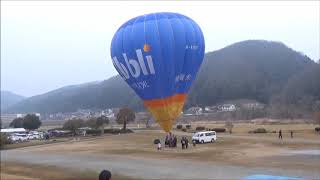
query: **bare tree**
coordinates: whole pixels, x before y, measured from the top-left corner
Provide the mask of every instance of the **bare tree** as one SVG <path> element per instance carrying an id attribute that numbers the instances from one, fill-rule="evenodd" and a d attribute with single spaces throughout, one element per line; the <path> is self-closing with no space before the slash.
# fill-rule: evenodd
<path id="1" fill-rule="evenodd" d="M 314 123 L 319 125 L 320 127 L 320 110 L 319 112 L 315 112 L 314 115 Z"/>
<path id="2" fill-rule="evenodd" d="M 150 127 L 150 123 L 152 116 L 149 112 L 145 112 L 147 113 L 142 117 L 142 121 L 145 123 L 145 127 L 148 128 Z"/>
<path id="3" fill-rule="evenodd" d="M 228 130 L 230 134 L 232 134 L 232 130 L 234 126 L 232 122 L 230 121 L 226 121 L 225 124 L 225 126 Z"/>
<path id="4" fill-rule="evenodd" d="M 71 119 L 65 122 L 63 126 L 63 130 L 64 129 L 70 130 L 73 134 L 74 136 L 76 133 L 77 129 L 83 127 L 84 125 L 84 121 L 81 119 L 80 119 L 74 118 L 76 119 Z"/>
<path id="5" fill-rule="evenodd" d="M 130 109 L 126 107 L 121 109 L 120 110 L 117 115 L 116 118 L 116 122 L 119 124 L 123 124 L 123 130 L 126 130 L 126 126 L 128 122 L 136 120 L 135 119 L 135 113 Z"/>
<path id="6" fill-rule="evenodd" d="M 96 117 L 98 118 L 94 117 L 91 118 L 86 122 L 87 126 L 88 126 L 97 130 L 98 129 L 102 130 L 101 131 L 101 135 L 102 134 L 104 133 L 104 129 L 105 125 L 109 124 L 109 118 L 105 116 L 99 116 L 101 117 Z"/>
<path id="7" fill-rule="evenodd" d="M 104 132 L 104 129 L 105 125 L 109 124 L 109 118 L 105 116 L 101 116 L 96 119 L 96 123 L 99 128 L 101 128 L 101 134 L 105 133 Z"/>

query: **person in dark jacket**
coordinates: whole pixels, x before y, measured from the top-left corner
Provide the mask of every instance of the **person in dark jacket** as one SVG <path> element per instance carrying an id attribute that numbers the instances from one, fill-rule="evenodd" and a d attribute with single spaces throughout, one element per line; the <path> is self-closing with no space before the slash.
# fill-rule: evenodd
<path id="1" fill-rule="evenodd" d="M 174 136 L 173 143 L 173 147 L 177 147 L 177 138 L 178 137 Z"/>
<path id="2" fill-rule="evenodd" d="M 168 134 L 165 139 L 165 147 L 168 147 L 169 145 L 169 141 Z"/>
<path id="3" fill-rule="evenodd" d="M 292 139 L 293 137 L 293 131 L 290 131 L 291 137 Z"/>
<path id="4" fill-rule="evenodd" d="M 110 180 L 111 178 L 111 172 L 107 170 L 102 170 L 99 175 L 99 180 Z"/>
<path id="5" fill-rule="evenodd" d="M 188 143 L 189 145 L 188 140 L 185 136 L 185 146 L 187 150 L 188 148 Z"/>
<path id="6" fill-rule="evenodd" d="M 169 136 L 169 140 L 168 138 L 169 143 L 169 147 L 173 147 L 173 135 L 170 131 Z"/>
<path id="7" fill-rule="evenodd" d="M 282 139 L 282 130 L 280 128 L 279 135 L 279 139 Z"/>
<path id="8" fill-rule="evenodd" d="M 181 140 L 182 149 L 185 149 L 185 140 L 183 136 Z"/>

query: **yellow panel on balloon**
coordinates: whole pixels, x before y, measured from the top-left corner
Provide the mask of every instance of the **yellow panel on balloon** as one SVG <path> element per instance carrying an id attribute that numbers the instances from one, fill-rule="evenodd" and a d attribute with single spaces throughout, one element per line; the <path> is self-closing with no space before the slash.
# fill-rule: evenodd
<path id="1" fill-rule="evenodd" d="M 159 124 L 166 132 L 170 132 L 172 128 L 172 126 L 174 122 L 181 114 L 184 103 L 186 98 L 186 94 L 176 94 L 176 95 L 161 99 L 151 100 L 144 101 L 145 106 L 146 106 L 151 113 L 152 113 L 156 120 Z"/>

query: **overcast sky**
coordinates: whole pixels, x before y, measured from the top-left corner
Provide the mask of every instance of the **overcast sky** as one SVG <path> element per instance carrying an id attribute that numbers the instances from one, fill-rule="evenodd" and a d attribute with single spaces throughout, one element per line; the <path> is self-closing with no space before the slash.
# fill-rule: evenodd
<path id="1" fill-rule="evenodd" d="M 151 12 L 168 11 L 177 12 L 188 16 L 196 21 L 202 29 L 205 37 L 206 45 L 206 52 L 220 49 L 235 42 L 251 39 L 260 39 L 280 41 L 292 48 L 305 54 L 314 60 L 318 60 L 320 56 L 319 34 L 320 30 L 319 17 L 319 1 L 298 1 L 240 2 L 221 2 L 213 1 L 195 2 L 167 1 L 107 2 L 72 1 L 68 2 L 31 2 L 1 1 L 1 90 L 8 90 L 26 96 L 31 96 L 47 92 L 64 86 L 106 79 L 117 74 L 110 57 L 110 45 L 113 34 L 126 21 L 133 17 Z"/>

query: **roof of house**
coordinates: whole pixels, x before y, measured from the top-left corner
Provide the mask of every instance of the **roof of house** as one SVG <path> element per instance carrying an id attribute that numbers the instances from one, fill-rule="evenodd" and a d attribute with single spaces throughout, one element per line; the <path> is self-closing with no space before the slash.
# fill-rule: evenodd
<path id="1" fill-rule="evenodd" d="M 23 128 L 7 128 L 5 129 L 1 129 L 0 132 L 4 132 L 8 133 L 13 132 L 24 132 L 27 130 Z"/>

